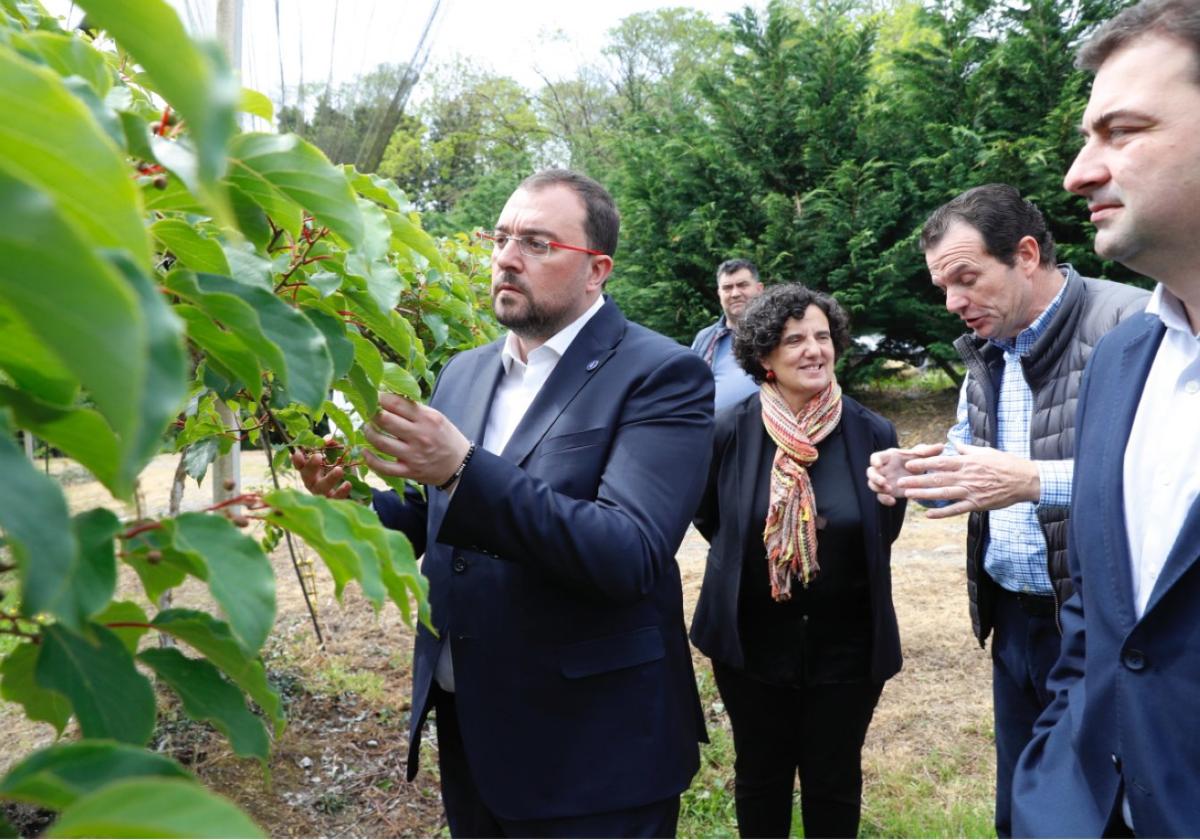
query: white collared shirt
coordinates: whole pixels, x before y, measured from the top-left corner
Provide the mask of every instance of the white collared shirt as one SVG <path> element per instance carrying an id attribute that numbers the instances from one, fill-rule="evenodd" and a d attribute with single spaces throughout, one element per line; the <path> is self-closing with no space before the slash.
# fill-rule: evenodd
<path id="1" fill-rule="evenodd" d="M 576 336 L 605 303 L 601 295 L 588 310 L 541 345 L 529 353 L 526 361 L 521 360 L 516 335 L 509 331 L 501 353 L 501 358 L 505 373 L 495 392 L 489 412 L 482 448 L 496 454 L 501 453 L 533 401 Z"/>
<path id="2" fill-rule="evenodd" d="M 1126 525 L 1130 549 L 1133 596 L 1137 616 L 1141 618 L 1189 511 L 1200 492 L 1200 370 L 1200 337 L 1191 329 L 1183 303 L 1162 284 L 1157 285 L 1145 311 L 1160 318 L 1167 328 L 1145 383 L 1125 453 L 1123 477 Z"/>
<path id="3" fill-rule="evenodd" d="M 501 453 L 537 395 L 570 345 L 585 326 L 604 304 L 604 297 L 600 295 L 588 310 L 541 345 L 529 353 L 527 361 L 522 361 L 516 335 L 509 331 L 500 357 L 506 372 L 497 387 L 489 410 L 482 448 L 496 454 Z M 435 669 L 435 679 L 443 690 L 452 693 L 455 689 L 450 639 L 447 639 L 441 650 Z"/>

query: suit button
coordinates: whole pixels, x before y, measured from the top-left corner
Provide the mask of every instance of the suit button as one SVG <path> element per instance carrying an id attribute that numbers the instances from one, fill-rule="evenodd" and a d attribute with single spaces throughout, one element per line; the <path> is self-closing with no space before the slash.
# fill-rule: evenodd
<path id="1" fill-rule="evenodd" d="M 1117 754 L 1112 754 L 1111 758 L 1114 768 L 1117 773 L 1121 773 L 1122 763 L 1120 758 Z"/>
<path id="2" fill-rule="evenodd" d="M 1122 661 L 1125 667 L 1132 671 L 1139 671 L 1144 669 L 1146 665 L 1145 657 L 1141 651 L 1134 649 L 1126 649 L 1122 655 Z"/>
<path id="3" fill-rule="evenodd" d="M 464 558 L 460 555 L 454 557 L 452 565 L 453 571 L 460 574 L 464 573 L 467 569 L 467 564 Z"/>

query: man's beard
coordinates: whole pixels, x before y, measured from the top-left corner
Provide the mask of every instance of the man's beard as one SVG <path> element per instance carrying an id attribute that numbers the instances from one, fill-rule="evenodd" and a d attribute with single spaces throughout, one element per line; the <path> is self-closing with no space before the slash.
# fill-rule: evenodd
<path id="1" fill-rule="evenodd" d="M 526 306 L 519 310 L 515 307 L 506 307 L 503 312 L 496 302 L 497 295 L 493 292 L 493 310 L 499 323 L 523 339 L 544 341 L 559 332 L 566 324 L 566 312 L 548 310 L 534 301 L 525 282 L 515 274 L 506 271 L 497 282 L 501 284 L 512 286 L 519 290 Z"/>

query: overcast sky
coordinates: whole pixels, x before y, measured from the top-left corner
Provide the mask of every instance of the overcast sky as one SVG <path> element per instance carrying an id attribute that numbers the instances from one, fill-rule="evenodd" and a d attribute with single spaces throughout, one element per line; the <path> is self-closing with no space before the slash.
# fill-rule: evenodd
<path id="1" fill-rule="evenodd" d="M 281 69 L 290 102 L 298 82 L 347 81 L 381 63 L 409 61 L 434 0 L 243 0 L 243 83 L 264 92 L 278 102 Z M 580 65 L 599 61 L 607 30 L 629 14 L 665 6 L 686 5 L 719 22 L 748 3 L 761 7 L 760 0 L 693 0 L 685 4 L 650 0 L 513 0 L 493 3 L 476 0 L 443 0 L 432 34 L 431 66 L 448 61 L 459 53 L 478 65 L 510 76 L 529 89 L 541 86 L 539 73 L 554 81 L 567 77 Z M 191 31 L 213 32 L 216 0 L 169 0 Z M 69 0 L 45 0 L 45 5 L 73 25 L 82 14 Z"/>

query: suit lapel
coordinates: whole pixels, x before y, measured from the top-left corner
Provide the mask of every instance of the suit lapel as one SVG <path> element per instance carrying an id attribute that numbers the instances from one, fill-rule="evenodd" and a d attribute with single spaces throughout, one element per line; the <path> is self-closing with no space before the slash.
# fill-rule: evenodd
<path id="1" fill-rule="evenodd" d="M 481 443 L 484 439 L 489 411 L 498 385 L 503 374 L 503 365 L 501 359 L 501 350 L 503 346 L 503 338 L 490 346 L 482 353 L 478 355 L 478 361 L 473 365 L 473 369 L 466 372 L 463 387 L 473 392 L 464 398 L 456 400 L 453 405 L 461 408 L 452 419 L 461 432 L 468 438 Z"/>
<path id="2" fill-rule="evenodd" d="M 1200 557 L 1200 497 L 1194 502 L 1170 552 L 1149 599 L 1144 615 L 1148 615 L 1162 597 Z"/>
<path id="3" fill-rule="evenodd" d="M 869 426 L 859 407 L 843 398 L 843 413 L 841 425 L 851 471 L 855 479 L 853 484 L 862 522 L 868 563 L 868 574 L 873 578 L 876 555 L 875 548 L 878 544 L 877 536 L 880 532 L 878 504 L 875 494 L 871 492 L 866 480 L 866 472 L 873 446 L 869 436 Z"/>
<path id="4" fill-rule="evenodd" d="M 624 333 L 626 322 L 619 309 L 608 299 L 571 343 L 523 417 L 501 454 L 503 458 L 517 464 L 524 462 L 552 425 L 578 393 L 613 354 Z"/>
<path id="5" fill-rule="evenodd" d="M 734 472 L 737 482 L 738 515 L 736 521 L 740 523 L 748 523 L 751 531 L 761 540 L 762 524 L 755 532 L 753 519 L 754 503 L 760 477 L 767 433 L 762 421 L 760 399 L 756 396 L 739 406 L 736 420 L 737 434 L 737 467 Z M 742 544 L 751 539 L 751 534 L 742 535 Z"/>
<path id="6" fill-rule="evenodd" d="M 1159 344 L 1153 322 L 1147 321 L 1147 328 L 1134 335 L 1123 348 L 1119 366 L 1098 373 L 1103 377 L 1104 387 L 1092 391 L 1101 401 L 1090 400 L 1089 408 L 1107 415 L 1110 431 L 1106 436 L 1100 480 L 1115 491 L 1102 495 L 1106 499 L 1100 526 L 1104 530 L 1106 546 L 1113 561 L 1109 566 L 1111 581 L 1127 626 L 1132 626 L 1135 620 L 1129 541 L 1125 517 L 1124 480 L 1124 457 L 1143 388 Z M 1140 383 L 1136 390 L 1130 389 L 1129 384 Z M 1088 558 L 1081 558 L 1081 563 L 1087 563 Z"/>

